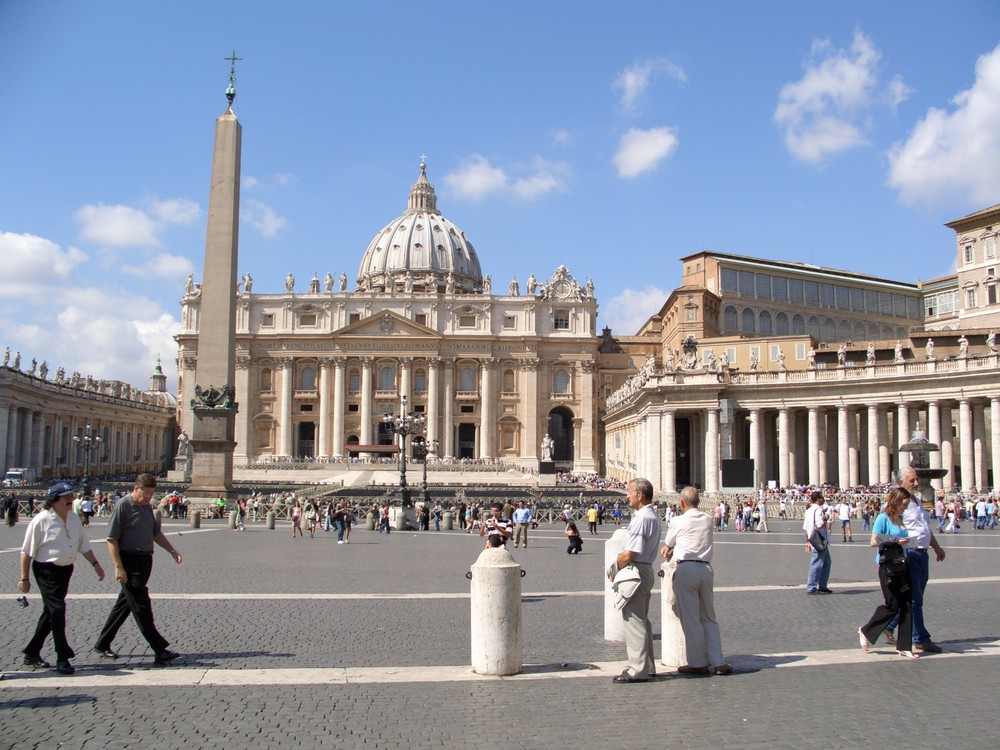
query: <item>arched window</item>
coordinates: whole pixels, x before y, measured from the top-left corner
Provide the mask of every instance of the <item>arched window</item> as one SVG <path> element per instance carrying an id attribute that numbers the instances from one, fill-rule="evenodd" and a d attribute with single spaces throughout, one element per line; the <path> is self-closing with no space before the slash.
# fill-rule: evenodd
<path id="1" fill-rule="evenodd" d="M 426 371 L 422 369 L 417 369 L 414 374 L 414 391 L 417 393 L 425 393 L 427 390 L 427 378 Z"/>
<path id="2" fill-rule="evenodd" d="M 792 335 L 805 334 L 805 323 L 803 318 L 800 314 L 795 314 L 792 319 L 792 326 L 791 331 Z"/>
<path id="3" fill-rule="evenodd" d="M 356 393 L 360 391 L 360 375 L 359 370 L 353 369 L 348 372 L 348 388 L 349 392 Z"/>
<path id="4" fill-rule="evenodd" d="M 725 308 L 724 313 L 724 330 L 727 332 L 734 332 L 738 331 L 738 313 L 736 308 L 730 305 Z"/>
<path id="5" fill-rule="evenodd" d="M 271 392 L 273 388 L 272 381 L 272 372 L 270 368 L 263 368 L 260 373 L 260 392 Z"/>
<path id="6" fill-rule="evenodd" d="M 463 367 L 460 372 L 460 380 L 459 391 L 464 392 L 476 392 L 475 377 L 475 370 L 471 367 Z"/>
<path id="7" fill-rule="evenodd" d="M 564 370 L 558 370 L 555 375 L 554 384 L 554 392 L 557 394 L 565 394 L 569 393 L 569 387 L 570 377 L 568 372 Z"/>
<path id="8" fill-rule="evenodd" d="M 516 385 L 515 372 L 510 369 L 503 371 L 502 393 L 516 393 Z"/>
<path id="9" fill-rule="evenodd" d="M 385 391 L 391 391 L 395 390 L 395 369 L 391 366 L 383 366 L 379 372 L 379 383 L 378 390 Z"/>
<path id="10" fill-rule="evenodd" d="M 906 329 L 902 327 L 897 327 L 896 332 L 897 338 L 902 339 L 906 339 L 907 335 Z"/>
<path id="11" fill-rule="evenodd" d="M 882 329 L 882 338 L 886 340 L 893 338 L 893 327 L 887 324 L 883 324 Z"/>
<path id="12" fill-rule="evenodd" d="M 315 376 L 315 372 L 314 368 L 307 366 L 302 369 L 300 373 L 300 390 L 307 391 L 311 391 L 316 389 Z"/>
<path id="13" fill-rule="evenodd" d="M 783 312 L 779 312 L 776 316 L 775 321 L 775 334 L 779 336 L 789 335 L 789 322 L 787 314 Z"/>
<path id="14" fill-rule="evenodd" d="M 810 316 L 808 323 L 808 333 L 815 339 L 820 339 L 820 322 L 817 316 Z"/>
<path id="15" fill-rule="evenodd" d="M 760 312 L 758 320 L 759 333 L 762 335 L 772 335 L 772 317 L 770 311 L 764 310 Z"/>
<path id="16" fill-rule="evenodd" d="M 868 338 L 871 340 L 876 340 L 880 338 L 879 330 L 879 326 L 874 323 L 869 323 L 868 328 Z"/>
<path id="17" fill-rule="evenodd" d="M 851 337 L 851 326 L 849 322 L 845 320 L 841 320 L 839 324 L 839 340 L 844 341 L 848 341 Z"/>
<path id="18" fill-rule="evenodd" d="M 754 311 L 749 308 L 745 308 L 742 313 L 742 332 L 752 334 L 756 332 L 756 319 Z"/>
<path id="19" fill-rule="evenodd" d="M 836 339 L 836 327 L 834 321 L 830 318 L 826 318 L 823 323 L 822 335 L 824 340 L 828 341 L 832 341 Z"/>
<path id="20" fill-rule="evenodd" d="M 863 322 L 856 322 L 854 325 L 854 341 L 862 341 L 865 337 L 865 330 Z"/>

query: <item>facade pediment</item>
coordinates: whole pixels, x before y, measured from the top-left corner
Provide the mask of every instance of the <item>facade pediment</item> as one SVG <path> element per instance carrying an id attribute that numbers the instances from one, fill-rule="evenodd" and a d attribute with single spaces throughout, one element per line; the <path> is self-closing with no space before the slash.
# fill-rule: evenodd
<path id="1" fill-rule="evenodd" d="M 421 338 L 439 340 L 443 337 L 437 331 L 390 311 L 383 311 L 354 322 L 334 332 L 336 337 L 379 338 Z"/>

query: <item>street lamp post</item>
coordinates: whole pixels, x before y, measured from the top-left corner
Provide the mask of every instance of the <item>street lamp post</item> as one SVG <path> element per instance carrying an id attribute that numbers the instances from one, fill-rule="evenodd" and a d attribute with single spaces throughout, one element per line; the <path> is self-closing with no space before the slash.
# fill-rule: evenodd
<path id="1" fill-rule="evenodd" d="M 102 439 L 99 435 L 94 434 L 94 428 L 88 423 L 85 427 L 83 437 L 76 435 L 72 438 L 80 447 L 83 452 L 83 488 L 84 496 L 91 496 L 88 480 L 91 462 L 91 456 L 97 454 L 101 447 Z"/>
<path id="2" fill-rule="evenodd" d="M 406 435 L 422 433 L 426 420 L 424 416 L 407 411 L 406 397 L 404 394 L 401 399 L 401 411 L 397 417 L 391 412 L 384 415 L 383 421 L 389 430 L 399 437 L 400 459 L 399 469 L 400 473 L 399 496 L 402 507 L 406 507 L 410 504 L 409 497 L 409 491 L 406 480 Z"/>

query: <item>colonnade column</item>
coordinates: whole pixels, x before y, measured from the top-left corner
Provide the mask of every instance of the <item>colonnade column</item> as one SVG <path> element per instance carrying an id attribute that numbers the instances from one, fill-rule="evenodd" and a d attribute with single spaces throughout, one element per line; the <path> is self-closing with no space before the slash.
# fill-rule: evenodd
<path id="1" fill-rule="evenodd" d="M 663 437 L 663 490 L 668 493 L 673 493 L 677 487 L 676 472 L 676 441 L 674 411 L 668 410 L 663 413 L 662 423 Z M 995 399 L 994 404 L 1000 413 L 1000 401 Z M 996 448 L 994 448 L 994 456 L 996 457 Z M 994 426 L 998 423 L 994 419 Z M 994 440 L 995 447 L 998 440 Z M 996 468 L 996 458 L 994 464 Z"/>
<path id="2" fill-rule="evenodd" d="M 705 485 L 706 492 L 719 492 L 719 411 L 717 407 L 710 407 L 707 411 L 707 426 L 705 440 Z"/>
<path id="3" fill-rule="evenodd" d="M 373 426 L 372 422 L 373 412 L 373 392 L 372 388 L 373 372 L 373 360 L 370 356 L 362 358 L 361 408 L 360 443 L 364 445 L 370 445 L 374 442 L 373 437 Z"/>
<path id="4" fill-rule="evenodd" d="M 444 360 L 443 383 L 443 449 L 445 458 L 454 458 L 454 438 L 455 428 L 453 423 L 454 401 L 454 387 L 453 383 L 454 369 L 454 359 Z"/>
<path id="5" fill-rule="evenodd" d="M 764 483 L 764 467 L 761 453 L 762 443 L 762 436 L 763 426 L 761 413 L 759 409 L 751 409 L 749 413 L 750 424 L 749 449 L 750 457 L 754 465 L 754 480 L 756 483 L 755 489 L 759 487 Z"/>
<path id="6" fill-rule="evenodd" d="M 809 407 L 808 412 L 808 482 L 811 486 L 820 484 L 819 473 L 819 445 L 818 412 L 817 407 Z"/>
<path id="7" fill-rule="evenodd" d="M 9 462 L 8 451 L 12 446 L 12 442 L 9 429 L 12 422 L 11 417 L 12 407 L 2 407 L 0 410 L 0 460 L 4 464 L 0 468 L 4 472 L 12 466 Z"/>
<path id="8" fill-rule="evenodd" d="M 34 415 L 29 409 L 25 409 L 24 416 L 22 420 L 22 432 L 18 454 L 18 466 L 34 466 L 31 462 L 31 451 Z"/>
<path id="9" fill-rule="evenodd" d="M 778 418 L 778 474 L 779 486 L 783 488 L 789 486 L 788 456 L 789 450 L 789 418 L 788 409 L 783 407 L 779 409 Z"/>
<path id="10" fill-rule="evenodd" d="M 339 458 L 344 457 L 345 433 L 345 367 L 346 363 L 344 357 L 338 357 L 333 360 L 334 364 L 334 379 L 333 416 L 332 455 Z"/>
<path id="11" fill-rule="evenodd" d="M 850 486 L 849 481 L 850 474 L 849 469 L 849 437 L 848 410 L 846 406 L 839 406 L 837 410 L 838 420 L 838 484 L 841 489 L 845 489 Z"/>
<path id="12" fill-rule="evenodd" d="M 294 364 L 292 358 L 284 358 L 280 362 L 281 383 L 279 421 L 279 437 L 278 441 L 279 455 L 286 456 L 292 456 L 292 426 L 291 422 L 292 402 L 292 382 L 294 370 Z"/>
<path id="13" fill-rule="evenodd" d="M 481 407 L 481 429 L 479 458 L 492 458 L 494 454 L 493 439 L 495 432 L 495 418 L 493 414 L 494 407 L 493 386 L 493 359 L 484 359 L 481 365 L 480 401 Z"/>
<path id="14" fill-rule="evenodd" d="M 941 426 L 939 404 L 937 401 L 929 401 L 927 407 L 927 438 L 929 442 L 941 447 Z M 934 451 L 930 453 L 929 462 L 931 469 L 942 469 L 942 464 L 943 456 L 941 451 Z M 943 486 L 943 478 L 936 478 L 931 480 L 932 486 L 936 489 L 941 489 Z"/>
<path id="15" fill-rule="evenodd" d="M 824 484 L 828 483 L 828 450 L 829 446 L 828 423 L 828 416 L 827 412 L 820 410 L 818 414 L 818 437 L 819 449 L 818 453 L 819 473 L 819 480 L 820 484 Z"/>
<path id="16" fill-rule="evenodd" d="M 869 404 L 867 412 L 867 444 L 868 484 L 875 484 L 879 482 L 879 408 L 877 404 Z"/>
<path id="17" fill-rule="evenodd" d="M 648 448 L 644 465 L 639 467 L 639 474 L 648 478 L 655 488 L 662 487 L 662 461 L 661 450 L 662 428 L 662 416 L 660 412 L 654 411 L 647 414 L 645 419 L 646 425 L 646 444 Z"/>
<path id="18" fill-rule="evenodd" d="M 985 409 L 979 404 L 973 404 L 972 409 L 973 456 L 974 464 L 974 486 L 981 492 L 986 485 L 987 474 L 986 463 L 986 442 Z"/>
<path id="19" fill-rule="evenodd" d="M 907 402 L 902 402 L 897 405 L 896 432 L 896 448 L 898 468 L 898 475 L 910 466 L 909 452 L 900 450 L 900 447 L 908 443 L 910 433 L 909 408 Z"/>
<path id="20" fill-rule="evenodd" d="M 884 484 L 889 482 L 891 478 L 891 457 L 889 447 L 889 431 L 888 427 L 889 407 L 879 408 L 878 428 L 879 428 L 878 444 L 879 482 Z"/>
<path id="21" fill-rule="evenodd" d="M 794 485 L 798 483 L 798 455 L 796 435 L 796 411 L 792 409 L 788 409 L 788 416 L 787 420 L 788 432 L 788 436 L 786 441 L 787 449 L 787 462 L 788 466 L 787 485 Z"/>
<path id="22" fill-rule="evenodd" d="M 319 387 L 319 406 L 320 416 L 317 456 L 328 457 L 330 453 L 330 368 L 331 360 L 327 358 L 320 360 Z"/>
<path id="23" fill-rule="evenodd" d="M 994 489 L 1000 482 L 1000 397 L 993 396 L 990 402 L 991 428 L 991 448 L 992 482 Z"/>
<path id="24" fill-rule="evenodd" d="M 429 442 L 439 441 L 439 362 L 436 358 L 428 361 L 427 421 L 427 438 Z"/>
<path id="25" fill-rule="evenodd" d="M 962 398 L 959 403 L 959 427 L 961 484 L 963 491 L 970 491 L 975 485 L 975 468 L 973 446 L 973 430 L 971 406 L 969 398 Z"/>
<path id="26" fill-rule="evenodd" d="M 952 405 L 945 403 L 940 410 L 940 431 L 939 435 L 941 450 L 941 466 L 949 472 L 942 478 L 943 486 L 950 487 L 955 484 L 954 469 L 954 457 L 953 424 Z"/>
<path id="27" fill-rule="evenodd" d="M 848 487 L 858 486 L 861 482 L 860 477 L 860 457 L 859 446 L 860 436 L 858 427 L 859 415 L 852 407 L 848 411 L 848 433 L 847 431 L 849 466 Z"/>

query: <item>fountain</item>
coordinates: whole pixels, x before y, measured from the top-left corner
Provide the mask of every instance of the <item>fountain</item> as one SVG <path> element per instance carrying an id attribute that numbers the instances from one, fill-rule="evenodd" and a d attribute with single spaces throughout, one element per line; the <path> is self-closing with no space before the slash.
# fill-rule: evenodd
<path id="1" fill-rule="evenodd" d="M 910 442 L 899 447 L 899 451 L 908 451 L 910 455 L 910 467 L 916 472 L 918 483 L 917 491 L 925 507 L 933 507 L 935 496 L 934 488 L 930 484 L 930 480 L 943 478 L 949 471 L 942 468 L 938 469 L 930 468 L 929 453 L 941 451 L 939 446 L 929 442 L 921 429 L 918 421 L 912 434 Z"/>

